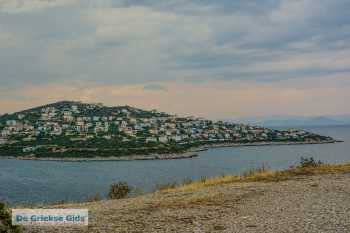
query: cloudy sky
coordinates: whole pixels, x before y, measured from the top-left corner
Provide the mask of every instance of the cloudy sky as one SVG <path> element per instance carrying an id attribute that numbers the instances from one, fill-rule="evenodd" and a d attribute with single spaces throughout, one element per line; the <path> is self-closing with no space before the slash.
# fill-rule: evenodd
<path id="1" fill-rule="evenodd" d="M 80 100 L 86 102 L 102 102 L 108 105 L 129 105 L 149 109 L 155 108 L 172 113 L 218 118 L 278 115 L 302 115 L 349 114 L 350 82 L 350 0 L 144 0 L 0 0 L 0 113 L 11 112 L 45 103 L 62 100 Z"/>

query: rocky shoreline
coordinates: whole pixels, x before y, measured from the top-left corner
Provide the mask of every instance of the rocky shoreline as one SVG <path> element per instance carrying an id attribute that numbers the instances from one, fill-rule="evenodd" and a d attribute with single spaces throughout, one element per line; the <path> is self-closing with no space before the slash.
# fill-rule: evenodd
<path id="1" fill-rule="evenodd" d="M 186 159 L 196 157 L 198 156 L 198 154 L 191 152 L 185 152 L 187 153 L 177 154 L 161 154 L 139 155 L 134 155 L 122 156 L 100 157 L 100 156 L 89 158 L 83 158 L 75 157 L 77 158 L 72 157 L 66 158 L 44 157 L 39 158 L 34 156 L 26 157 L 20 156 L 22 157 L 18 157 L 8 156 L 3 158 L 10 159 L 26 160 L 43 161 L 51 161 L 72 162 L 76 162 L 109 161 L 123 161 L 144 160 L 161 160 L 182 159 Z"/>
<path id="2" fill-rule="evenodd" d="M 236 147 L 261 146 L 272 146 L 295 145 L 322 144 L 337 143 L 343 141 L 333 140 L 329 140 L 325 141 L 320 141 L 298 142 L 265 142 L 243 143 L 228 143 L 212 144 L 208 144 L 197 147 L 192 148 L 187 151 L 183 153 L 161 154 L 139 155 L 118 156 L 104 157 L 83 158 L 75 157 L 62 158 L 48 157 L 43 157 L 39 158 L 34 156 L 19 156 L 21 157 L 10 156 L 0 157 L 2 159 L 14 159 L 23 160 L 46 161 L 76 162 L 102 161 L 122 161 L 145 160 L 161 160 L 184 159 L 193 158 L 198 157 L 198 152 L 205 151 L 213 148 Z"/>
<path id="3" fill-rule="evenodd" d="M 322 144 L 339 143 L 344 141 L 336 140 L 326 140 L 324 141 L 317 141 L 299 142 L 295 142 L 291 141 L 287 142 L 263 142 L 243 143 L 227 143 L 213 144 L 209 144 L 198 147 L 193 151 L 198 151 L 207 150 L 213 148 L 233 147 L 238 147 L 257 146 L 272 146 L 277 145 L 275 146 L 288 145 L 301 145 L 318 144 Z"/>

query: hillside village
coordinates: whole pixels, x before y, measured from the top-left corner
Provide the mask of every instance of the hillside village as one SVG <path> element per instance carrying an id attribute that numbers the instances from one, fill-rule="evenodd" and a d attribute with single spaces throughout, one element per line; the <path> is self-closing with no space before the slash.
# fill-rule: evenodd
<path id="1" fill-rule="evenodd" d="M 282 131 L 269 129 L 261 127 L 218 121 L 216 122 L 194 117 L 180 117 L 156 111 L 146 111 L 127 106 L 113 107 L 107 107 L 100 104 L 86 104 L 81 102 L 64 101 L 11 114 L 6 114 L 0 117 L 0 155 L 5 155 L 9 153 L 20 155 L 29 155 L 43 156 L 49 153 L 59 156 L 93 156 L 97 153 L 104 156 L 132 153 L 163 153 L 180 152 L 192 146 L 217 143 L 241 143 L 275 141 L 297 141 L 310 142 L 326 140 L 331 140 L 331 138 L 293 129 Z"/>

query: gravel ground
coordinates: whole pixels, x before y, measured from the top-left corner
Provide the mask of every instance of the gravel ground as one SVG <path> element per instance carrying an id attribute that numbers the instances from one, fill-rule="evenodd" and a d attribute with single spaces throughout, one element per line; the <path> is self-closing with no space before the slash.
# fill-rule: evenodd
<path id="1" fill-rule="evenodd" d="M 303 176 L 290 180 L 276 183 L 272 182 L 268 183 L 259 182 L 255 183 L 235 183 L 200 189 L 193 192 L 157 193 L 129 199 L 69 205 L 63 206 L 69 208 L 89 208 L 89 227 L 73 229 L 26 229 L 26 232 L 148 232 L 249 232 L 271 232 L 275 233 L 292 232 L 306 232 L 310 233 L 331 232 L 350 232 L 350 174 L 334 174 L 332 175 Z"/>

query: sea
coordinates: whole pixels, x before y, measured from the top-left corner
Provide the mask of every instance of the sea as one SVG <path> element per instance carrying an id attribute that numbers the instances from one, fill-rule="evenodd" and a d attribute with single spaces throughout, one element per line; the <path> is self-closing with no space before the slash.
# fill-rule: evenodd
<path id="1" fill-rule="evenodd" d="M 350 126 L 315 126 L 311 127 L 293 127 L 328 136 L 345 142 L 330 144 L 308 145 L 255 146 L 255 147 L 215 148 L 200 152 L 198 157 L 188 159 L 168 160 L 134 161 L 110 161 L 74 162 L 39 161 L 0 159 L 0 200 L 13 205 L 40 204 L 49 204 L 62 201 L 72 202 L 83 201 L 98 194 L 104 199 L 107 195 L 110 184 L 122 181 L 134 187 L 135 193 L 152 192 L 159 185 L 174 182 L 180 183 L 187 179 L 197 180 L 203 177 L 212 177 L 224 175 L 238 175 L 255 168 L 264 166 L 272 170 L 279 170 L 298 165 L 301 157 L 312 157 L 323 162 L 332 164 L 350 162 Z"/>

